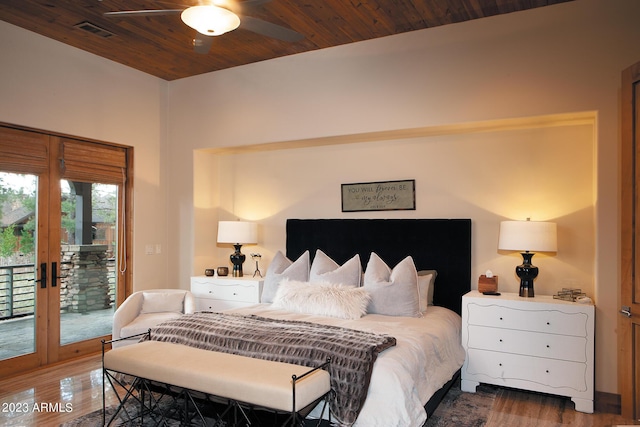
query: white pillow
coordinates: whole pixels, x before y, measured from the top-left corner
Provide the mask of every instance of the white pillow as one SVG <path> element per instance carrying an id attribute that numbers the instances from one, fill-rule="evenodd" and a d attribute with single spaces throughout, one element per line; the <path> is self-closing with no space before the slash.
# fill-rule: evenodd
<path id="1" fill-rule="evenodd" d="M 274 257 L 266 271 L 261 298 L 261 302 L 266 303 L 272 303 L 279 285 L 281 281 L 285 279 L 301 281 L 308 281 L 309 277 L 309 252 L 305 251 L 295 262 L 291 261 L 282 254 L 279 250 Z"/>
<path id="2" fill-rule="evenodd" d="M 183 313 L 183 309 L 184 293 L 174 292 L 143 292 L 143 299 L 142 303 L 141 314 L 164 312 L 170 312 Z"/>
<path id="3" fill-rule="evenodd" d="M 323 282 L 336 284 L 340 284 L 344 286 L 359 287 L 361 281 L 362 269 L 359 255 L 357 254 L 346 262 L 341 266 L 319 249 L 318 249 L 311 266 L 309 281 L 313 283 L 318 282 Z"/>
<path id="4" fill-rule="evenodd" d="M 418 272 L 418 287 L 420 299 L 420 310 L 423 315 L 426 311 L 428 306 L 433 306 L 434 285 L 435 279 L 437 275 L 437 270 L 422 270 Z"/>
<path id="5" fill-rule="evenodd" d="M 365 315 L 369 301 L 369 294 L 363 287 L 350 287 L 327 283 L 314 283 L 284 280 L 280 284 L 272 305 L 274 307 L 301 313 L 348 319 L 357 319 Z"/>
<path id="6" fill-rule="evenodd" d="M 364 274 L 364 288 L 368 290 L 371 295 L 371 300 L 368 307 L 368 313 L 408 317 L 421 317 L 417 273 L 413 259 L 409 256 L 404 259 L 391 270 L 383 260 L 376 253 L 372 252 Z"/>

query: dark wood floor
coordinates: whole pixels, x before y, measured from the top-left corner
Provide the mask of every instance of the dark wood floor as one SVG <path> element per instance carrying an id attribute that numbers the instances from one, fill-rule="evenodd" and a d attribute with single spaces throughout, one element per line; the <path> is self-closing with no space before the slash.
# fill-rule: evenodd
<path id="1" fill-rule="evenodd" d="M 95 355 L 0 381 L 0 426 L 54 426 L 101 408 L 102 404 L 102 380 L 100 355 Z M 604 413 L 584 414 L 575 411 L 570 400 L 551 396 L 506 389 L 501 389 L 496 398 L 486 424 L 487 427 L 515 426 L 520 427 L 551 427 L 562 426 L 597 427 L 631 425 L 640 425 L 617 415 Z M 115 404 L 115 399 L 112 393 L 108 393 L 108 404 Z"/>

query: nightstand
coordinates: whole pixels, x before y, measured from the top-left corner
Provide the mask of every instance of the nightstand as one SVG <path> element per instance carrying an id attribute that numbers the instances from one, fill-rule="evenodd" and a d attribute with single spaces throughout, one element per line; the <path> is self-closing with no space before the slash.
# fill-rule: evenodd
<path id="1" fill-rule="evenodd" d="M 233 308 L 243 307 L 259 303 L 264 280 L 250 277 L 241 277 L 197 276 L 191 278 L 191 291 L 194 296 L 196 304 L 196 311 L 218 311 Z"/>
<path id="2" fill-rule="evenodd" d="M 538 296 L 531 298 L 523 298 L 514 293 L 504 293 L 500 296 L 486 296 L 476 291 L 471 291 L 462 298 L 462 343 L 466 353 L 466 357 L 461 374 L 461 387 L 463 391 L 474 392 L 479 382 L 571 397 L 577 411 L 593 413 L 594 385 L 594 327 L 595 309 L 593 304 L 582 304 L 555 299 L 551 296 Z"/>

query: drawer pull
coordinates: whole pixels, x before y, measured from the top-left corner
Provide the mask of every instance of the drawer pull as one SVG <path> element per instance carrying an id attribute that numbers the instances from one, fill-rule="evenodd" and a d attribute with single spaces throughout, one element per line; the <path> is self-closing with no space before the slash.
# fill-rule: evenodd
<path id="1" fill-rule="evenodd" d="M 502 321 L 503 319 L 503 317 L 501 317 L 498 319 Z"/>
<path id="2" fill-rule="evenodd" d="M 550 322 L 546 322 L 547 325 L 550 325 Z"/>
<path id="3" fill-rule="evenodd" d="M 547 344 L 546 347 L 549 348 L 550 348 L 550 345 Z"/>
<path id="4" fill-rule="evenodd" d="M 499 342 L 501 343 L 504 341 L 501 339 L 499 339 Z"/>

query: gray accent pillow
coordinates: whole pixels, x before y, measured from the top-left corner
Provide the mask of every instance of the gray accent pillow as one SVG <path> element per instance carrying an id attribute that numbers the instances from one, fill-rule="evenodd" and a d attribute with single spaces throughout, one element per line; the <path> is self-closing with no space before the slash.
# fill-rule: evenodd
<path id="1" fill-rule="evenodd" d="M 279 285 L 282 280 L 286 279 L 305 282 L 309 280 L 309 267 L 310 261 L 309 252 L 305 251 L 294 263 L 284 256 L 279 250 L 274 257 L 266 271 L 261 298 L 261 303 L 272 303 L 276 294 Z"/>
<path id="2" fill-rule="evenodd" d="M 421 317 L 419 300 L 418 279 L 416 268 L 413 259 L 409 256 L 401 261 L 391 270 L 383 260 L 376 253 L 372 252 L 364 274 L 364 288 L 371 294 L 371 300 L 368 307 L 368 314 L 380 314 L 392 316 L 415 317 Z"/>
<path id="3" fill-rule="evenodd" d="M 310 271 L 310 277 L 309 281 L 313 283 L 320 282 L 340 285 L 350 287 L 359 287 L 361 282 L 362 270 L 360 258 L 358 254 L 347 261 L 341 266 L 319 249 L 317 249 Z"/>
<path id="4" fill-rule="evenodd" d="M 433 305 L 434 285 L 437 274 L 437 270 L 422 270 L 418 272 L 418 287 L 420 299 L 420 311 L 424 314 L 429 306 Z"/>

